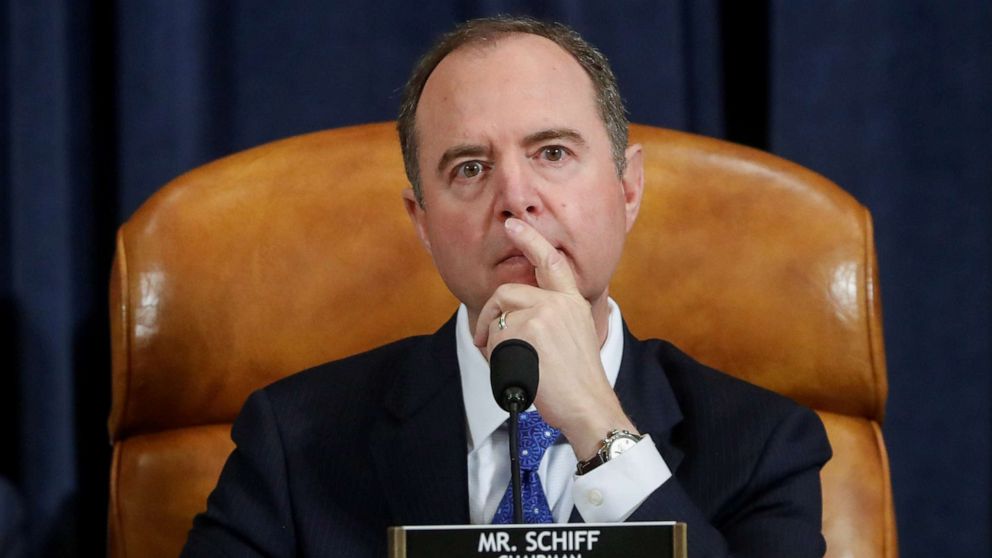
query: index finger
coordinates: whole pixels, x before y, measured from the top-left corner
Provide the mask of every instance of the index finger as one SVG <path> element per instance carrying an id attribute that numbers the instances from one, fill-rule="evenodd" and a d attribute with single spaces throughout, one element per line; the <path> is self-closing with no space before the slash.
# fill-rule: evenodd
<path id="1" fill-rule="evenodd" d="M 511 217 L 506 220 L 504 225 L 510 239 L 516 247 L 522 251 L 524 255 L 535 268 L 535 277 L 540 288 L 566 293 L 579 293 L 573 272 L 566 257 L 552 246 L 535 228 L 521 220 Z"/>

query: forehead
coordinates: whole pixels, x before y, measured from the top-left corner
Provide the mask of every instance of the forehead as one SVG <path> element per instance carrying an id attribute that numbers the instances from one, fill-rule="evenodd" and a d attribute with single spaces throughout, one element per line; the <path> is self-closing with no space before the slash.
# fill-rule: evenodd
<path id="1" fill-rule="evenodd" d="M 529 134 L 544 127 L 581 127 L 596 123 L 603 132 L 592 81 L 574 57 L 552 41 L 536 35 L 512 34 L 482 43 L 474 43 L 457 49 L 442 60 L 426 82 L 416 112 L 417 133 L 422 145 L 437 141 L 447 142 L 479 139 L 471 136 L 482 134 L 509 133 Z"/>

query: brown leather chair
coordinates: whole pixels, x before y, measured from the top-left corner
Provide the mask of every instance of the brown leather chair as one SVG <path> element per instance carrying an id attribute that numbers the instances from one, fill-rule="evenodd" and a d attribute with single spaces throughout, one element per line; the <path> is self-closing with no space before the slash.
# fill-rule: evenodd
<path id="1" fill-rule="evenodd" d="M 120 227 L 110 288 L 113 362 L 113 404 L 108 426 L 115 451 L 110 482 L 109 545 L 113 556 L 175 556 L 232 448 L 228 429 L 249 392 L 297 370 L 438 327 L 457 307 L 417 240 L 401 205 L 400 191 L 407 186 L 392 122 L 319 132 L 267 144 L 200 167 L 163 187 Z M 701 361 L 787 395 L 817 410 L 826 426 L 835 454 L 822 473 L 828 556 L 895 557 L 897 553 L 888 463 L 880 430 L 887 390 L 877 273 L 870 213 L 824 177 L 775 156 L 721 141 L 663 129 L 633 125 L 630 135 L 645 147 L 646 187 L 643 206 L 611 290 L 636 336 L 668 338 Z"/>

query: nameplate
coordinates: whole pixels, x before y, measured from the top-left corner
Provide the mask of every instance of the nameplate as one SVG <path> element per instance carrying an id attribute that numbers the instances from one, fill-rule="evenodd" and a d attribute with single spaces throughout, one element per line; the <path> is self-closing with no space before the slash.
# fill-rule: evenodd
<path id="1" fill-rule="evenodd" d="M 627 558 L 686 558 L 686 524 L 674 522 L 634 522 L 605 524 L 480 525 L 462 526 L 409 526 L 388 528 L 389 558 L 614 558 L 620 556 Z"/>

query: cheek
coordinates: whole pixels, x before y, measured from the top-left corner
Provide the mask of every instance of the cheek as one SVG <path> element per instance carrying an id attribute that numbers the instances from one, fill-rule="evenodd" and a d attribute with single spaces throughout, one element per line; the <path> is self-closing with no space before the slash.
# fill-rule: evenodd
<path id="1" fill-rule="evenodd" d="M 586 223 L 588 228 L 598 229 L 604 235 L 612 235 L 613 230 L 617 227 L 624 230 L 626 223 L 625 206 L 621 190 L 619 186 L 610 182 L 602 180 L 595 185 L 577 194 L 580 198 L 565 200 L 564 205 L 571 206 L 573 212 L 578 212 L 581 216 L 581 222 Z"/>
<path id="2" fill-rule="evenodd" d="M 566 202 L 576 212 L 574 221 L 579 228 L 579 232 L 590 252 L 596 260 L 596 268 L 602 267 L 610 273 L 621 252 L 626 234 L 626 216 L 622 197 L 619 193 L 619 186 L 615 193 L 610 185 L 611 191 L 604 191 L 603 186 L 595 192 L 587 193 L 590 203 Z"/>
<path id="3" fill-rule="evenodd" d="M 448 263 L 458 263 L 459 261 L 471 259 L 478 241 L 478 228 L 474 226 L 470 219 L 460 213 L 439 215 L 431 220 L 428 233 L 435 259 Z"/>

